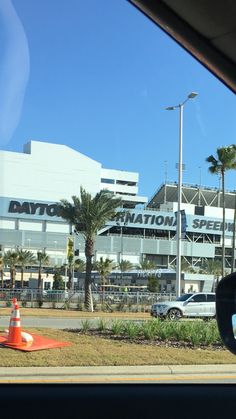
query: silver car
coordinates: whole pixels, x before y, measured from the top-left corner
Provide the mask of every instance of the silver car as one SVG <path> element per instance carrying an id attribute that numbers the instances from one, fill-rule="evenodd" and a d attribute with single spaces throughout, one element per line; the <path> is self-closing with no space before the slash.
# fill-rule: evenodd
<path id="1" fill-rule="evenodd" d="M 203 318 L 207 319 L 214 318 L 216 314 L 215 301 L 215 293 L 204 293 L 191 293 L 185 294 L 178 298 L 174 301 L 166 301 L 153 304 L 151 308 L 151 316 L 156 317 L 164 318 L 168 318 L 171 320 L 177 320 L 182 317 Z"/>

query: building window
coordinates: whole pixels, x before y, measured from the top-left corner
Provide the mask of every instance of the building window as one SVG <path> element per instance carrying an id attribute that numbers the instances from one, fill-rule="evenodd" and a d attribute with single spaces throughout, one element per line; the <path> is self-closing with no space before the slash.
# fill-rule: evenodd
<path id="1" fill-rule="evenodd" d="M 195 215 L 205 216 L 204 215 L 204 207 L 202 206 L 195 206 Z"/>
<path id="2" fill-rule="evenodd" d="M 111 179 L 101 178 L 101 183 L 115 184 L 113 183 L 115 183 L 114 179 Z"/>
<path id="3" fill-rule="evenodd" d="M 116 183 L 118 185 L 134 186 L 137 186 L 137 183 L 135 182 L 123 180 L 117 180 Z"/>

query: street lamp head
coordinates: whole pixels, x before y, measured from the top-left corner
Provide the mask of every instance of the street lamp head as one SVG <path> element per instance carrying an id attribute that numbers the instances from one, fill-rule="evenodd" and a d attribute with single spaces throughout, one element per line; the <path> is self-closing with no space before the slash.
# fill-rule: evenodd
<path id="1" fill-rule="evenodd" d="M 170 106 L 172 107 L 168 107 L 164 109 L 169 111 L 171 110 L 174 110 L 176 108 L 174 106 Z"/>
<path id="2" fill-rule="evenodd" d="M 195 92 L 191 92 L 188 96 L 189 99 L 192 99 L 194 98 L 199 94 Z"/>

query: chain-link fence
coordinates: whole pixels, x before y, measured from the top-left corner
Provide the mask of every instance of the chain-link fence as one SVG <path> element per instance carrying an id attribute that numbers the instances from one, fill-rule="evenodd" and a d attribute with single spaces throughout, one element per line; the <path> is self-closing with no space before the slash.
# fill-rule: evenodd
<path id="1" fill-rule="evenodd" d="M 41 302 L 41 304 L 46 303 L 59 303 L 64 304 L 68 303 L 75 304 L 84 304 L 84 291 L 65 291 L 53 290 L 43 291 L 36 289 L 0 289 L 0 301 L 2 306 L 10 304 L 13 297 L 16 297 L 18 301 L 26 304 L 28 303 Z M 158 301 L 170 301 L 175 299 L 175 294 L 159 293 L 135 292 L 108 292 L 110 291 L 100 292 L 97 291 L 92 293 L 94 304 L 100 304 L 105 303 L 109 305 L 115 305 L 119 304 L 130 305 L 151 305 Z"/>

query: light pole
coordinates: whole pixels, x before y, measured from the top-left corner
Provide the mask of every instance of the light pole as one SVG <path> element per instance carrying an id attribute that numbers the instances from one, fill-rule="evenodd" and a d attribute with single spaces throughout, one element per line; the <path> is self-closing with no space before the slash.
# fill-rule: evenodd
<path id="1" fill-rule="evenodd" d="M 67 282 L 68 268 L 67 259 L 64 265 L 65 267 L 64 283 L 64 288 L 66 291 Z"/>
<path id="2" fill-rule="evenodd" d="M 38 250 L 37 253 L 37 259 L 39 263 L 38 278 L 38 289 L 42 289 L 43 288 L 42 279 L 42 262 L 43 262 L 46 255 L 46 247 L 44 247 L 42 251 Z"/>
<path id="3" fill-rule="evenodd" d="M 54 243 L 54 247 L 55 251 L 54 255 L 55 265 L 57 265 L 57 242 L 55 239 Z"/>
<path id="4" fill-rule="evenodd" d="M 179 297 L 181 293 L 181 235 L 182 231 L 181 224 L 181 214 L 182 192 L 182 154 L 183 132 L 183 111 L 185 103 L 190 99 L 194 99 L 198 94 L 194 92 L 191 92 L 184 101 L 180 104 L 166 108 L 166 110 L 172 110 L 179 109 L 179 152 L 178 175 L 178 200 L 177 223 L 177 233 L 176 237 L 177 243 L 177 252 L 176 259 L 177 257 L 176 276 L 176 296 Z"/>

